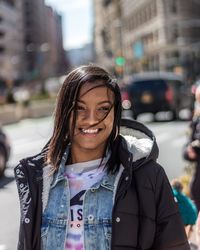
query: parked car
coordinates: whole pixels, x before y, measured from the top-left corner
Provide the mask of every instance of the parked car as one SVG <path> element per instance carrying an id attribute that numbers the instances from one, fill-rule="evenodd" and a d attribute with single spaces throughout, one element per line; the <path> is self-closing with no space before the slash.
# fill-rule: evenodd
<path id="1" fill-rule="evenodd" d="M 11 147 L 10 144 L 9 140 L 7 136 L 1 127 L 0 128 L 0 178 L 3 175 L 6 168 L 7 163 L 10 156 Z"/>
<path id="2" fill-rule="evenodd" d="M 139 114 L 146 113 L 151 113 L 155 116 L 158 112 L 165 111 L 171 111 L 173 120 L 179 118 L 179 112 L 183 109 L 191 109 L 192 98 L 190 90 L 190 86 L 185 82 L 182 77 L 178 75 L 171 72 L 145 72 L 136 74 L 126 83 L 126 87 L 123 86 L 122 93 L 122 104 L 124 109 L 128 108 L 132 110 L 135 120 Z"/>

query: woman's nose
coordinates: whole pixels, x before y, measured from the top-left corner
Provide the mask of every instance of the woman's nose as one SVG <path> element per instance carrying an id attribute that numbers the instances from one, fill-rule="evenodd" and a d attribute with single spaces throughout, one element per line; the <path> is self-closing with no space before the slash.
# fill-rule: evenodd
<path id="1" fill-rule="evenodd" d="M 98 118 L 95 110 L 88 110 L 87 114 L 86 115 L 85 119 L 89 124 L 93 124 L 99 121 L 99 119 Z"/>

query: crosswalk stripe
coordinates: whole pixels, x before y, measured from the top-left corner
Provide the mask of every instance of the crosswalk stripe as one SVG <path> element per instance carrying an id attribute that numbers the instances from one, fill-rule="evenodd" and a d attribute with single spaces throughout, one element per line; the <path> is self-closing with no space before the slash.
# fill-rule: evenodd
<path id="1" fill-rule="evenodd" d="M 15 155 L 28 152 L 32 152 L 30 151 L 38 148 L 39 149 L 40 149 L 47 143 L 47 139 L 41 138 L 43 139 L 40 139 L 34 142 L 33 141 L 29 141 L 25 143 L 19 144 L 14 147 L 13 148 L 13 154 Z M 38 151 L 39 153 L 39 150 Z"/>
<path id="2" fill-rule="evenodd" d="M 156 141 L 159 143 L 166 141 L 169 137 L 169 134 L 167 133 L 163 133 L 161 134 L 156 136 Z"/>
<path id="3" fill-rule="evenodd" d="M 0 250 L 6 250 L 6 248 L 7 250 L 6 245 L 0 245 Z"/>
<path id="4" fill-rule="evenodd" d="M 187 140 L 185 137 L 182 137 L 178 138 L 172 141 L 171 145 L 175 147 L 180 146 L 184 146 L 186 144 Z"/>

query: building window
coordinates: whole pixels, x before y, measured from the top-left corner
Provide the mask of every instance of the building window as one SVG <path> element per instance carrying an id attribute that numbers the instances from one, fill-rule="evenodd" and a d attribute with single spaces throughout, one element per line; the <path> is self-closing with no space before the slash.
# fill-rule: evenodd
<path id="1" fill-rule="evenodd" d="M 103 6 L 106 7 L 113 1 L 111 0 L 104 0 L 103 2 Z"/>
<path id="2" fill-rule="evenodd" d="M 151 14 L 149 15 L 151 15 L 151 19 L 155 17 L 157 14 L 157 10 L 156 1 L 154 1 L 151 3 L 150 10 Z"/>
<path id="3" fill-rule="evenodd" d="M 171 31 L 171 42 L 176 42 L 178 37 L 178 29 L 176 25 L 174 25 Z"/>
<path id="4" fill-rule="evenodd" d="M 4 53 L 5 49 L 5 47 L 0 46 L 0 53 Z"/>
<path id="5" fill-rule="evenodd" d="M 14 6 L 14 0 L 3 0 L 5 3 L 11 6 Z"/>
<path id="6" fill-rule="evenodd" d="M 1 31 L 0 32 L 0 38 L 1 38 L 5 36 L 5 32 Z"/>
<path id="7" fill-rule="evenodd" d="M 175 0 L 171 0 L 170 5 L 170 12 L 176 14 L 177 12 L 177 1 Z"/>

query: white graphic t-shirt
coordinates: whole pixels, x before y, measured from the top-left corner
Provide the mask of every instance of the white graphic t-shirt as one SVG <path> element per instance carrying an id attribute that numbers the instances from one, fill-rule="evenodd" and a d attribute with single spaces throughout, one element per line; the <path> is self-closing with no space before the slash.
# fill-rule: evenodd
<path id="1" fill-rule="evenodd" d="M 83 216 L 83 201 L 85 192 L 93 185 L 101 180 L 105 173 L 104 168 L 107 159 L 104 159 L 100 167 L 99 166 L 102 159 L 99 159 L 86 162 L 78 163 L 66 166 L 66 170 L 65 174 L 69 181 L 70 193 L 70 219 L 66 237 L 65 249 L 70 250 L 84 250 L 84 239 Z"/>

